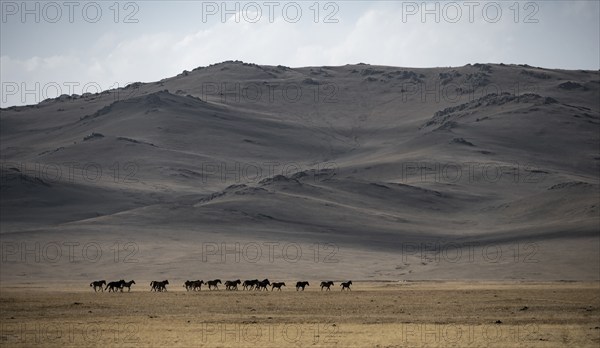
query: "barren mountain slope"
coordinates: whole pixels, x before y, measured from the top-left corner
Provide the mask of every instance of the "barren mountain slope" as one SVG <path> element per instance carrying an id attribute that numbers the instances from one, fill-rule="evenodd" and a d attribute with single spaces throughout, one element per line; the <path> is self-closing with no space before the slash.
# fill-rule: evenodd
<path id="1" fill-rule="evenodd" d="M 13 247 L 2 252 L 17 259 L 2 271 L 3 280 L 30 281 L 36 277 L 71 280 L 132 274 L 150 278 L 158 273 L 182 278 L 193 272 L 244 276 L 240 272 L 259 272 L 292 276 L 335 275 L 331 277 L 373 279 L 436 278 L 597 279 L 599 250 L 600 82 L 598 71 L 564 71 L 513 65 L 479 64 L 453 68 L 416 69 L 365 65 L 293 68 L 224 62 L 152 83 L 136 83 L 120 89 L 81 96 L 62 96 L 36 105 L 3 109 L 0 118 L 2 174 L 1 216 L 2 240 L 17 248 L 37 242 L 59 241 L 98 242 L 107 250 L 117 241 L 130 241 L 137 244 L 138 264 L 124 264 L 109 258 L 92 263 L 27 264 Z M 260 263 L 206 261 L 206 243 L 263 243 L 268 241 L 298 243 L 304 247 L 301 267 L 293 267 L 280 256 Z M 465 242 L 505 250 L 498 263 L 486 256 L 452 263 L 443 248 L 456 242 L 466 252 Z M 338 263 L 317 262 L 307 248 L 313 244 L 335 245 Z M 525 262 L 533 247 L 537 262 Z"/>

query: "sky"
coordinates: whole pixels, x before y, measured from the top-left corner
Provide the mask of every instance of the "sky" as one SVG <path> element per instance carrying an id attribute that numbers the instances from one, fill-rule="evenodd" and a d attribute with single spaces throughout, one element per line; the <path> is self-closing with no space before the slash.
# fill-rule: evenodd
<path id="1" fill-rule="evenodd" d="M 258 64 L 297 67 L 364 63 L 405 67 L 431 67 L 462 66 L 469 63 L 510 63 L 562 69 L 600 69 L 600 1 L 267 1 L 2 1 L 0 11 L 0 78 L 2 85 L 0 106 L 32 104 L 57 95 L 100 91 L 123 86 L 135 81 L 150 82 L 177 75 L 183 71 L 228 60 L 239 60 Z"/>

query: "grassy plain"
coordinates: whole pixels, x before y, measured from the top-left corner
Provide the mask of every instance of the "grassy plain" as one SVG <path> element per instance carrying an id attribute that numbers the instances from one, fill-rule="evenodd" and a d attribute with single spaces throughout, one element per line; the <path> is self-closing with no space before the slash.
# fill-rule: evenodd
<path id="1" fill-rule="evenodd" d="M 600 284 L 596 282 L 555 282 L 533 283 L 507 282 L 427 282 L 377 283 L 355 282 L 352 292 L 341 292 L 337 283 L 330 292 L 320 292 L 315 282 L 303 292 L 296 292 L 290 280 L 282 292 L 222 291 L 185 292 L 180 284 L 172 284 L 169 292 L 159 293 L 149 292 L 145 282 L 134 285 L 130 293 L 95 293 L 89 289 L 70 286 L 40 287 L 4 284 L 0 291 L 1 346 L 6 347 L 27 347 L 37 345 L 48 347 L 94 346 L 143 347 L 173 346 L 190 347 L 279 347 L 284 346 L 313 347 L 597 347 L 600 343 Z"/>

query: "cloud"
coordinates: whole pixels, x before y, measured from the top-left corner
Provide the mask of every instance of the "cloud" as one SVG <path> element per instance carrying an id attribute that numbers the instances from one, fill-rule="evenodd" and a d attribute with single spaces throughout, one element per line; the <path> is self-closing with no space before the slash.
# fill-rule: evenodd
<path id="1" fill-rule="evenodd" d="M 464 13 L 458 24 L 442 20 L 437 24 L 430 15 L 423 24 L 421 16 L 415 15 L 405 22 L 401 21 L 402 3 L 376 2 L 361 5 L 353 11 L 340 11 L 337 15 L 338 23 L 314 23 L 310 11 L 306 10 L 301 21 L 292 24 L 279 14 L 272 23 L 264 13 L 259 22 L 252 23 L 242 20 L 237 24 L 232 15 L 223 24 L 219 19 L 209 23 L 199 23 L 197 30 L 170 29 L 168 20 L 160 26 L 129 37 L 122 37 L 118 31 L 104 31 L 98 36 L 67 50 L 64 54 L 44 56 L 42 52 L 33 57 L 16 58 L 8 54 L 1 56 L 2 82 L 34 84 L 57 83 L 76 81 L 83 85 L 93 82 L 105 89 L 136 81 L 153 81 L 178 74 L 183 70 L 231 59 L 236 59 L 261 64 L 301 66 L 338 65 L 362 62 L 375 64 L 418 67 L 441 66 L 454 66 L 477 62 L 527 63 L 540 65 L 551 64 L 564 65 L 598 61 L 598 42 L 592 42 L 599 34 L 582 34 L 578 32 L 598 25 L 598 19 L 590 16 L 591 10 L 599 6 L 583 3 L 567 11 L 563 6 L 540 6 L 539 24 L 514 23 L 506 3 L 502 20 L 496 23 L 483 20 L 480 13 L 471 24 Z M 7 97 L 3 88 L 2 106 L 22 104 L 19 95 Z M 569 27 L 547 34 L 557 20 L 572 23 Z M 567 52 L 581 52 L 577 59 L 571 58 Z M 579 18 L 588 20 L 582 24 L 578 23 Z M 246 17 L 254 18 L 250 12 Z"/>

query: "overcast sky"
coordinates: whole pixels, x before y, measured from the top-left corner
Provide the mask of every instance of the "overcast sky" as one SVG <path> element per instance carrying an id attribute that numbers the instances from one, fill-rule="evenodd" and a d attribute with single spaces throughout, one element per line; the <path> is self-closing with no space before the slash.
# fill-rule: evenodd
<path id="1" fill-rule="evenodd" d="M 62 94 L 81 93 L 84 86 L 92 93 L 98 87 L 104 90 L 136 81 L 156 81 L 194 68 L 228 60 L 241 60 L 251 63 L 297 67 L 363 63 L 411 67 L 459 66 L 477 62 L 529 64 L 549 68 L 580 69 L 600 69 L 600 9 L 598 1 L 497 1 L 416 2 L 406 1 L 259 1 L 252 2 L 192 1 L 159 1 L 105 2 L 70 1 L 38 2 L 2 1 L 0 40 L 2 95 L 2 106 L 31 104 L 56 95 L 58 85 Z M 28 95 L 13 88 L 36 90 L 38 82 L 40 92 Z"/>

